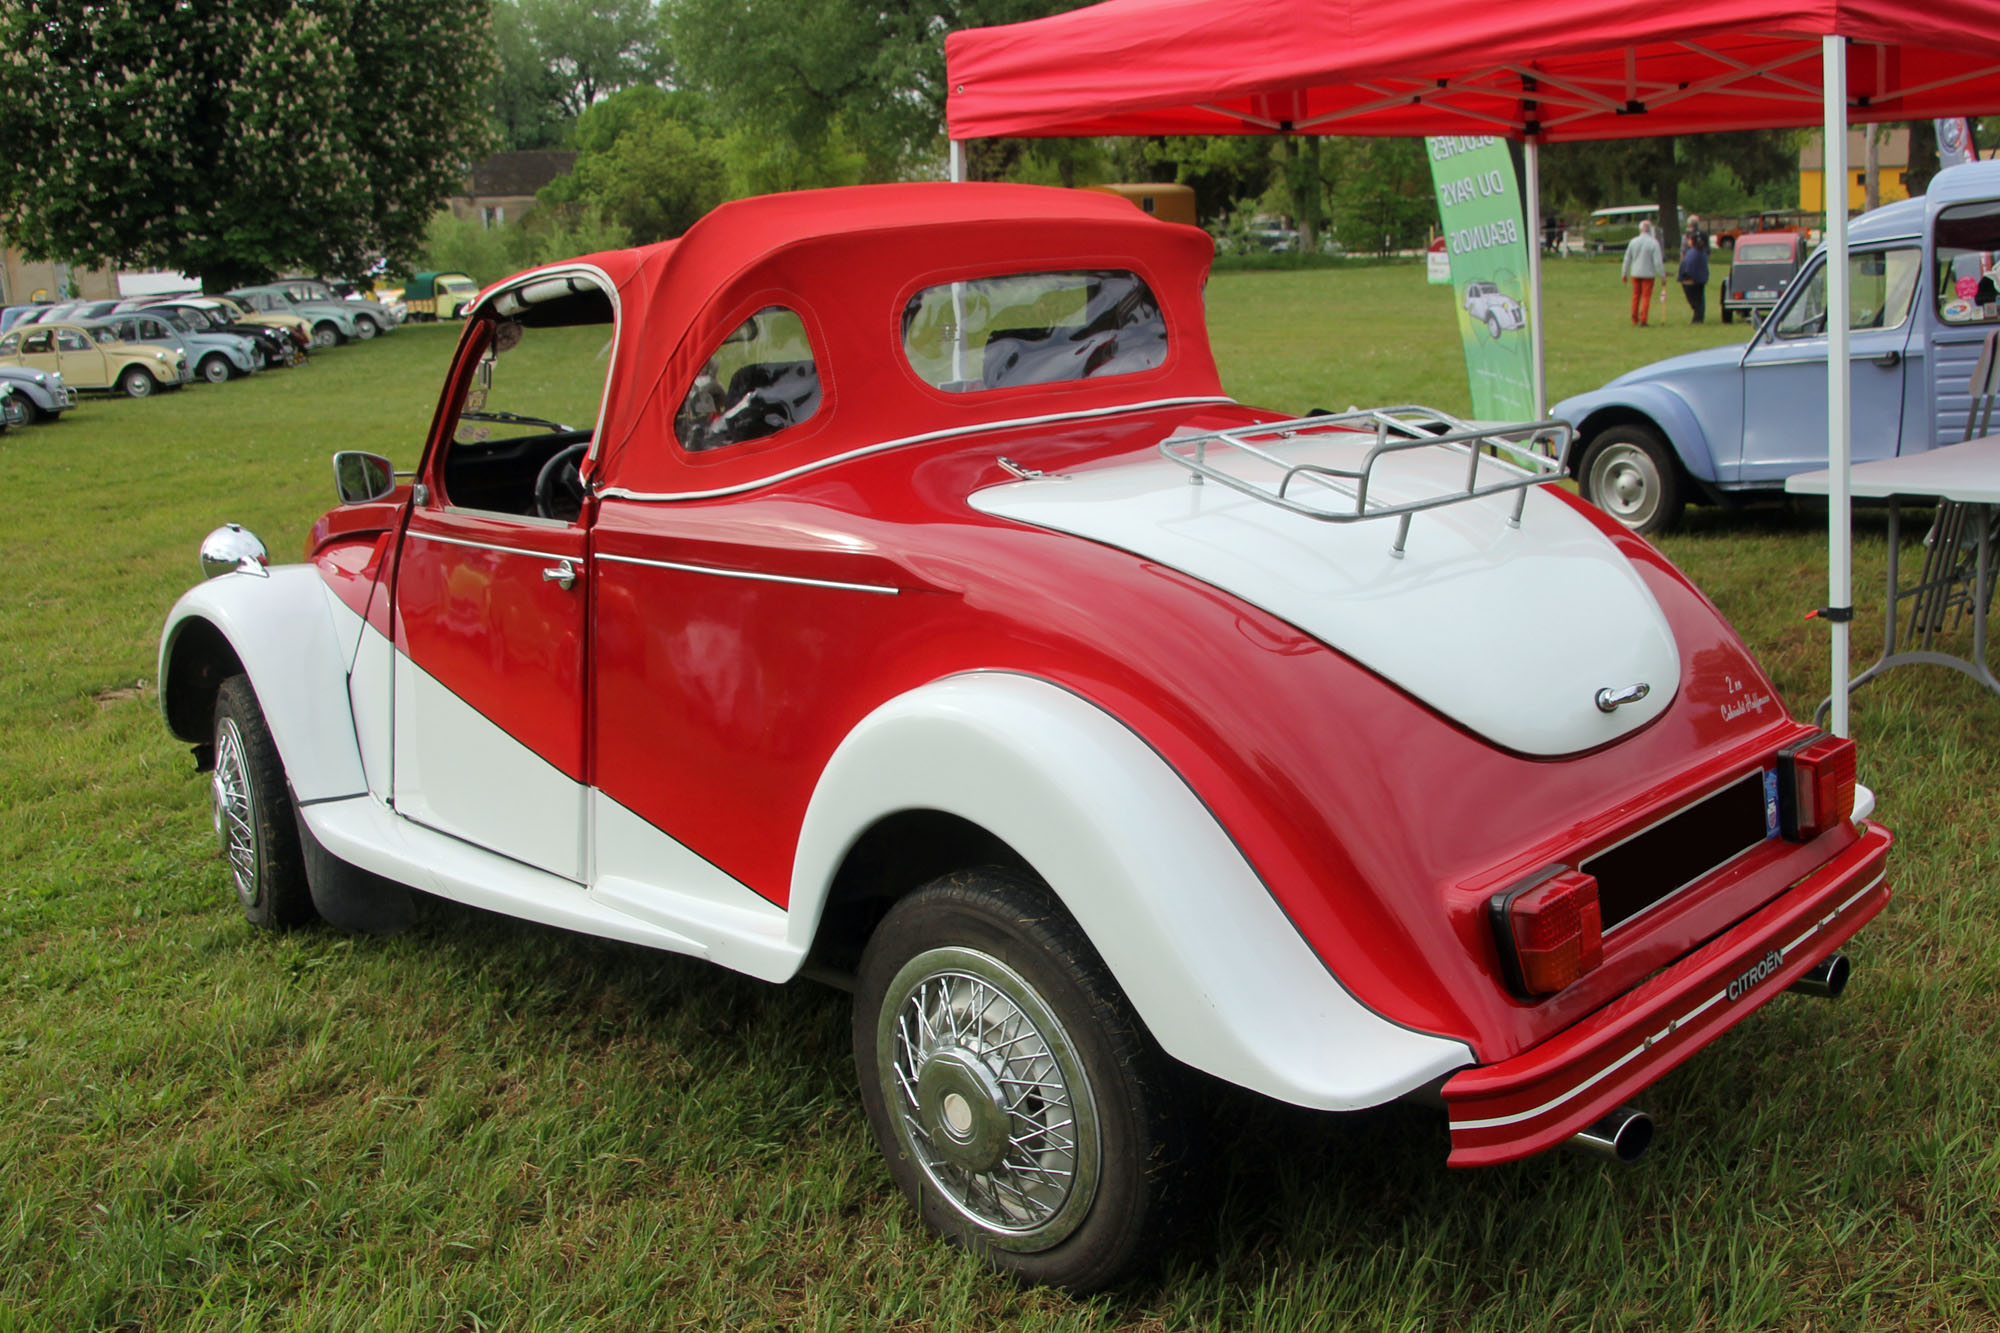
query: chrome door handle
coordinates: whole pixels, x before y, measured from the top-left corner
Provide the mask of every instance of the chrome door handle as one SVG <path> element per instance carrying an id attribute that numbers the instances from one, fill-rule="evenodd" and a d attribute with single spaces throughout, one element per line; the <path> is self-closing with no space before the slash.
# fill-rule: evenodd
<path id="1" fill-rule="evenodd" d="M 554 566 L 544 568 L 541 572 L 542 581 L 555 583 L 564 591 L 570 590 L 576 579 L 576 569 L 570 560 L 564 559 Z"/>

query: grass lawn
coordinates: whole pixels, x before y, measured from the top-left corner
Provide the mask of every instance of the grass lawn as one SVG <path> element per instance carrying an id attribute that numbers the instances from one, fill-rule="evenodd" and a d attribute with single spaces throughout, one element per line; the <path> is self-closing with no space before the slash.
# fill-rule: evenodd
<path id="1" fill-rule="evenodd" d="M 706 965 L 433 904 L 414 933 L 384 942 L 315 930 L 271 937 L 243 924 L 213 845 L 203 782 L 159 721 L 153 687 L 157 628 L 173 597 L 196 579 L 195 544 L 225 518 L 245 523 L 288 560 L 332 495 L 330 452 L 364 446 L 410 465 L 457 330 L 420 327 L 316 357 L 310 367 L 141 401 L 90 402 L 59 424 L 0 436 L 0 562 L 10 573 L 0 635 L 0 1333 L 88 1330 L 901 1329 L 1995 1329 L 2000 1318 L 2000 701 L 1934 668 L 1900 671 L 1856 697 L 1864 776 L 1902 840 L 1893 861 L 1897 900 L 1855 940 L 1856 981 L 1837 1005 L 1784 996 L 1643 1096 L 1661 1131 L 1649 1160 L 1623 1170 L 1560 1154 L 1475 1173 L 1448 1171 L 1440 1116 L 1407 1107 L 1334 1118 L 1215 1090 L 1204 1209 L 1148 1282 L 1086 1302 L 1015 1289 L 928 1237 L 890 1183 L 855 1102 L 843 996 L 810 984 L 773 988 Z M 1450 290 L 1403 266 L 1216 275 L 1207 293 L 1226 381 L 1238 396 L 1282 408 L 1416 401 L 1467 410 Z M 1825 630 L 1802 614 L 1824 600 L 1824 516 L 1773 505 L 1733 515 L 1698 508 L 1666 546 L 1747 637 L 1801 716 L 1825 691 Z M 1675 291 L 1662 328 L 1631 330 L 1614 264 L 1571 259 L 1548 268 L 1552 398 L 1671 352 L 1744 337 L 1742 326 L 1690 328 Z M 1859 516 L 1857 666 L 1879 640 L 1883 521 Z"/>

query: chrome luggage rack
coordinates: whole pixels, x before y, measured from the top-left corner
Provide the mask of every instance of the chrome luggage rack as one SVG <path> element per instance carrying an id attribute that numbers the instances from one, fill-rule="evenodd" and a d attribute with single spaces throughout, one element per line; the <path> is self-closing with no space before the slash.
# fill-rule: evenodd
<path id="1" fill-rule="evenodd" d="M 1564 478 L 1574 429 L 1562 420 L 1477 427 L 1430 407 L 1410 405 L 1320 415 L 1165 439 L 1158 447 L 1164 457 L 1192 472 L 1192 485 L 1209 480 L 1312 520 L 1343 523 L 1394 517 L 1401 519 L 1391 553 L 1401 558 L 1414 513 L 1509 491 L 1519 492 L 1509 524 L 1519 527 L 1529 487 Z M 1369 503 L 1370 476 L 1377 461 L 1388 455 L 1427 447 L 1455 451 L 1466 456 L 1465 485 L 1418 499 L 1391 504 Z M 1291 463 L 1251 442 L 1288 440 L 1328 430 L 1373 432 L 1374 442 L 1356 468 L 1343 468 L 1321 463 Z M 1212 447 L 1225 447 L 1275 471 L 1276 475 L 1253 480 L 1217 468 L 1208 457 Z M 1288 495 L 1293 481 L 1302 479 L 1349 502 L 1333 508 Z M 1482 481 L 1482 459 L 1489 474 L 1500 474 Z"/>

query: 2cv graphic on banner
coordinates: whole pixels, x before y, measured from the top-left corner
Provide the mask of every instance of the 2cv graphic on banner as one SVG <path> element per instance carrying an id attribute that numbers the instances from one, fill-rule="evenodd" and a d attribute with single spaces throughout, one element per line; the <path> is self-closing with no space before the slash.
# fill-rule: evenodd
<path id="1" fill-rule="evenodd" d="M 1528 306 L 1526 239 L 1516 175 L 1507 144 L 1496 137 L 1432 137 L 1426 141 L 1447 247 L 1474 417 L 1495 420 L 1525 421 L 1534 417 Z"/>

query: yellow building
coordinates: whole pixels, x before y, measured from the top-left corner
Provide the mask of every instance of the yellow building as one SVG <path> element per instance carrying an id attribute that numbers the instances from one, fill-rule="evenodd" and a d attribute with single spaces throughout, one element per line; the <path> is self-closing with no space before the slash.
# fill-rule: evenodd
<path id="1" fill-rule="evenodd" d="M 1882 126 L 1849 130 L 1847 151 L 1849 171 L 1848 207 L 1850 212 L 1860 212 L 1866 205 L 1864 133 L 1872 131 L 1877 134 L 1878 203 L 1885 204 L 1910 197 L 1904 183 L 1904 172 L 1908 164 L 1908 130 L 1901 126 Z M 1825 208 L 1823 137 L 1814 135 L 1800 152 L 1800 209 L 1809 212 L 1823 212 Z"/>

